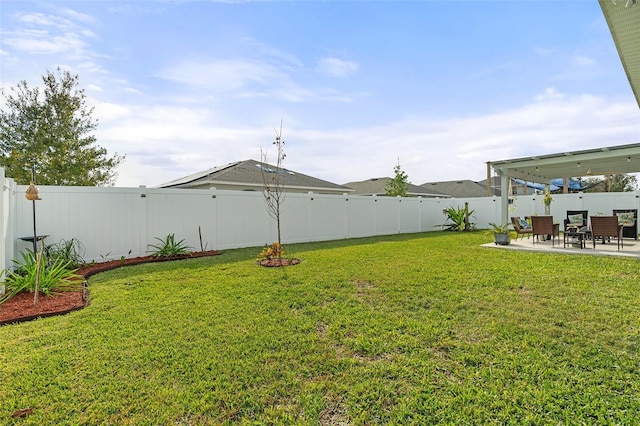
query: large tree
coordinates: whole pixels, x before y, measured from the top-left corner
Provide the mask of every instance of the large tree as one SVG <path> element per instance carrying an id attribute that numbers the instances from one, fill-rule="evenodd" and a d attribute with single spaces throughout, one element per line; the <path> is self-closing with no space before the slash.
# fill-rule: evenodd
<path id="1" fill-rule="evenodd" d="M 113 185 L 117 175 L 115 169 L 123 160 L 123 156 L 116 155 L 109 157 L 105 148 L 98 146 L 93 132 L 97 126 L 97 120 L 92 119 L 93 108 L 86 105 L 84 90 L 78 88 L 78 76 L 57 68 L 56 75 L 48 71 L 43 77 L 44 89 L 29 88 L 26 82 L 22 81 L 8 93 L 3 89 L 1 93 L 6 102 L 6 106 L 0 110 L 0 166 L 4 167 L 6 176 L 12 177 L 20 184 L 29 184 L 34 166 L 38 185 L 73 185 L 88 186 Z"/>

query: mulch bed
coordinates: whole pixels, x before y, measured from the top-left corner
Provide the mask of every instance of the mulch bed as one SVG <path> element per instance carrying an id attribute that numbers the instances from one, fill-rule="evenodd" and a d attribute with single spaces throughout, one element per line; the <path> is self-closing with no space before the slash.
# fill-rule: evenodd
<path id="1" fill-rule="evenodd" d="M 46 297 L 40 292 L 38 299 L 38 303 L 34 305 L 34 294 L 29 292 L 21 292 L 0 305 L 0 325 L 29 321 L 38 318 L 65 314 L 83 308 L 89 304 L 89 293 L 85 281 L 79 291 L 62 292 Z M 102 272 L 126 266 L 154 262 L 161 262 L 219 255 L 220 251 L 208 251 L 196 252 L 186 255 L 167 257 L 155 257 L 149 256 L 123 259 L 85 265 L 78 270 L 78 274 L 82 275 L 85 280 L 96 273 Z"/>
<path id="2" fill-rule="evenodd" d="M 288 258 L 273 258 L 271 259 L 263 259 L 258 261 L 259 265 L 267 267 L 275 267 L 290 266 L 298 264 L 302 261 L 296 258 L 286 259 Z"/>

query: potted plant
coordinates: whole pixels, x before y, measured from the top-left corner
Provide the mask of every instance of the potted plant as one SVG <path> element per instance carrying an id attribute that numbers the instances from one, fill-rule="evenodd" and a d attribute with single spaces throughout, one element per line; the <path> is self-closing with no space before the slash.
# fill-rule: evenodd
<path id="1" fill-rule="evenodd" d="M 546 188 L 545 193 L 543 199 L 543 203 L 545 207 L 545 215 L 550 215 L 550 206 L 553 199 L 549 191 L 549 188 Z"/>
<path id="2" fill-rule="evenodd" d="M 500 245 L 510 245 L 510 232 L 508 223 L 498 225 L 494 223 L 489 223 L 490 228 L 488 232 L 492 233 L 494 237 L 495 244 Z"/>

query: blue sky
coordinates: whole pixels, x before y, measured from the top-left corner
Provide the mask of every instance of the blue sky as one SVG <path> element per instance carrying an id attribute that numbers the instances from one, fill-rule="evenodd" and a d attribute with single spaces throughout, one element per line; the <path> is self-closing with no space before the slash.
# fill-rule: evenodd
<path id="1" fill-rule="evenodd" d="M 263 148 L 272 159 L 274 132 L 282 120 L 287 153 L 284 167 L 340 184 L 391 175 L 398 160 L 412 183 L 486 178 L 486 161 L 640 142 L 640 113 L 597 1 L 187 1 L 1 1 L 0 6 L 0 82 L 5 89 L 25 80 L 31 86 L 39 86 L 43 75 L 59 66 L 77 75 L 98 120 L 97 144 L 127 157 L 119 170 L 118 186 L 153 186 L 208 168 L 251 158 L 259 160 Z"/>

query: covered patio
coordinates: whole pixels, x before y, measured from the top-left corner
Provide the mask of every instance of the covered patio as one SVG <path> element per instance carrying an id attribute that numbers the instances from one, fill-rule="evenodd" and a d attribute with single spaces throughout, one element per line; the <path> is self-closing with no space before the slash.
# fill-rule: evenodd
<path id="1" fill-rule="evenodd" d="M 510 222 L 508 215 L 509 182 L 510 178 L 520 179 L 525 181 L 546 184 L 550 184 L 553 179 L 561 178 L 565 180 L 565 191 L 567 187 L 566 181 L 572 177 L 585 177 L 635 173 L 640 172 L 640 143 L 614 146 L 579 151 L 567 152 L 496 161 L 487 163 L 501 179 L 501 224 Z"/>

